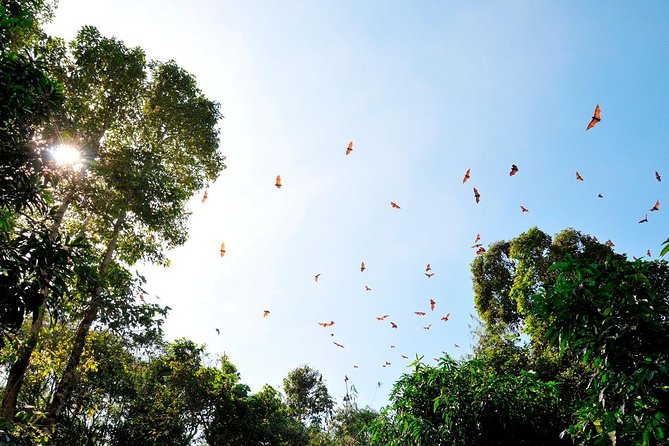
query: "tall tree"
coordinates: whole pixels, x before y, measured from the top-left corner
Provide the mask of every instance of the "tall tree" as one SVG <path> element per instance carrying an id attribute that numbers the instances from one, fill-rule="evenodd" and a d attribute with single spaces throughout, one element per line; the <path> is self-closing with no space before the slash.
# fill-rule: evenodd
<path id="1" fill-rule="evenodd" d="M 283 382 L 287 405 L 290 409 L 293 415 L 303 422 L 308 422 L 312 424 L 319 425 L 324 421 L 324 417 L 329 417 L 332 413 L 334 403 L 323 380 L 322 374 L 307 365 L 303 365 L 290 372 Z"/>

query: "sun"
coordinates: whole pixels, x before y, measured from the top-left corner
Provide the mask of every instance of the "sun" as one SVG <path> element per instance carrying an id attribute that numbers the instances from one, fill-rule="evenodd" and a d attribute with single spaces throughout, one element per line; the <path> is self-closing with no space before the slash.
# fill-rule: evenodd
<path id="1" fill-rule="evenodd" d="M 78 149 L 73 146 L 64 144 L 65 145 L 60 145 L 53 148 L 49 151 L 52 158 L 58 165 L 69 167 L 73 168 L 74 170 L 78 170 L 82 167 L 81 153 Z"/>

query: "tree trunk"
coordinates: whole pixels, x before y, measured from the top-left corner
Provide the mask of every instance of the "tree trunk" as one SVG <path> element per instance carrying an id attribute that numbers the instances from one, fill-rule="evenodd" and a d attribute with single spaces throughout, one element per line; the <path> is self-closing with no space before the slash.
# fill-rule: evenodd
<path id="1" fill-rule="evenodd" d="M 37 308 L 33 314 L 33 321 L 29 333 L 28 338 L 19 349 L 16 360 L 11 367 L 7 378 L 7 382 L 0 407 L 0 417 L 9 420 L 13 420 L 16 413 L 16 404 L 22 385 L 24 376 L 29 365 L 31 356 L 38 342 L 46 310 L 46 295 L 47 291 L 43 289 L 44 299 L 42 304 Z M 51 236 L 55 237 L 58 233 L 65 214 L 74 197 L 75 190 L 73 188 L 65 198 L 61 204 L 50 228 Z"/>
<path id="2" fill-rule="evenodd" d="M 57 387 L 51 402 L 47 408 L 46 412 L 45 429 L 51 429 L 54 425 L 72 391 L 73 386 L 76 380 L 76 371 L 80 362 L 88 333 L 97 316 L 99 305 L 98 299 L 104 289 L 100 286 L 97 286 L 94 292 L 89 305 L 79 326 L 75 337 L 73 341 L 73 346 L 66 366 Z M 106 250 L 105 255 L 99 269 L 100 276 L 104 278 L 111 262 L 113 254 L 116 248 L 119 234 L 125 220 L 127 210 L 123 210 L 115 222 L 113 233 Z"/>

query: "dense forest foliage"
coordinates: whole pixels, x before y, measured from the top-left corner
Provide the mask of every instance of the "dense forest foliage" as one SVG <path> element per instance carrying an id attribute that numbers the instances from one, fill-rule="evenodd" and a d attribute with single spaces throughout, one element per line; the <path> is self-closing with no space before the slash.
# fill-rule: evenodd
<path id="1" fill-rule="evenodd" d="M 91 27 L 83 27 L 71 43 L 47 36 L 39 26 L 53 14 L 53 5 L 43 0 L 8 0 L 0 6 L 0 360 L 1 371 L 0 444 L 109 445 L 473 445 L 666 444 L 669 409 L 669 267 L 665 261 L 629 260 L 594 238 L 569 228 L 551 237 L 535 227 L 509 241 L 496 242 L 470 265 L 479 320 L 475 352 L 469 359 L 440 358 L 435 366 L 418 357 L 394 386 L 389 405 L 380 412 L 357 406 L 354 386 L 340 403 L 331 398 L 321 373 L 304 364 L 285 377 L 282 393 L 268 385 L 253 394 L 228 357 L 212 358 L 202 346 L 184 338 L 170 342 L 163 337 L 162 324 L 170 308 L 143 302 L 144 278 L 132 269 L 140 260 L 167 265 L 166 251 L 186 241 L 187 202 L 226 168 L 218 146 L 219 105 L 205 97 L 192 76 L 172 61 L 149 61 L 141 48 L 131 48 Z M 77 146 L 83 154 L 80 166 L 56 166 L 47 149 L 60 143 Z"/>

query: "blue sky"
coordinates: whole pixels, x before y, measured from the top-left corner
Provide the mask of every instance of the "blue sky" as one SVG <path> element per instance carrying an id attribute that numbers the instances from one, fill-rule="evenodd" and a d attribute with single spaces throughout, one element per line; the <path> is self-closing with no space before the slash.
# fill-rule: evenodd
<path id="1" fill-rule="evenodd" d="M 131 45 L 142 46 L 151 59 L 174 59 L 194 75 L 207 96 L 220 102 L 225 119 L 221 123 L 222 151 L 229 167 L 209 189 L 208 202 L 193 198 L 189 242 L 172 253 L 170 269 L 146 268 L 152 297 L 173 308 L 165 327 L 168 338 L 186 337 L 205 344 L 212 355 L 227 353 L 253 391 L 268 383 L 278 388 L 289 371 L 304 363 L 322 371 L 334 398 L 343 397 L 345 373 L 359 391 L 359 405 L 381 406 L 398 377 L 409 370 L 400 355 L 423 355 L 428 362 L 445 351 L 457 357 L 471 353 L 470 314 L 475 314 L 469 265 L 475 254 L 470 247 L 479 232 L 485 245 L 515 236 L 535 225 L 551 235 L 569 226 L 615 243 L 617 251 L 641 257 L 649 248 L 655 257 L 669 232 L 663 205 L 667 199 L 669 120 L 669 3 L 662 1 L 631 2 L 521 1 L 506 2 L 292 1 L 193 1 L 61 0 L 50 33 L 70 39 L 86 23 Z M 584 132 L 597 103 L 602 107 L 602 121 L 591 131 Z M 645 225 L 638 224 L 658 198 L 662 204 Z M 374 318 L 384 313 L 400 326 L 396 331 Z M 437 275 L 428 280 L 422 273 L 429 262 Z M 333 330 L 320 328 L 318 322 L 335 320 Z M 474 204 L 473 186 L 481 192 L 481 203 Z M 284 187 L 274 188 L 275 175 L 281 174 Z M 219 258 L 220 241 L 226 242 L 227 255 Z M 463 186 L 462 176 L 471 167 L 471 180 Z M 348 141 L 354 140 L 354 152 L 345 157 Z M 512 163 L 521 169 L 513 178 L 508 175 Z M 667 178 L 661 184 L 654 179 L 656 169 Z M 436 312 L 429 312 L 429 298 L 437 300 Z M 451 312 L 449 323 L 438 319 Z M 428 311 L 421 319 L 413 311 Z M 575 180 L 577 170 L 586 181 Z M 390 200 L 403 209 L 391 209 Z M 358 270 L 364 259 L 367 271 Z"/>

